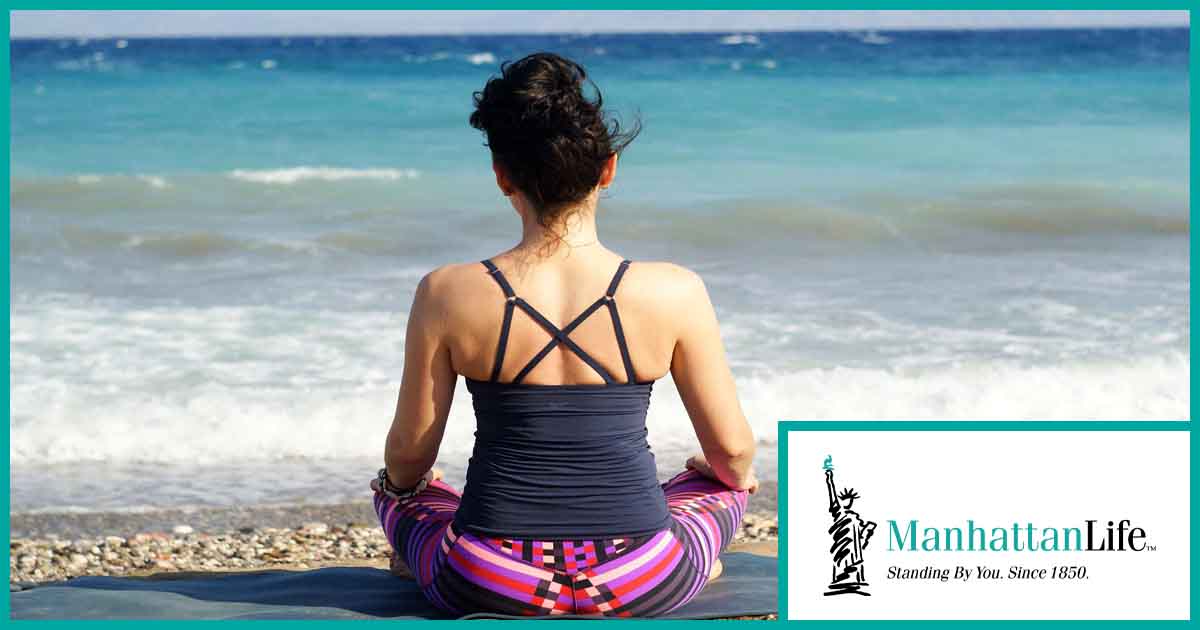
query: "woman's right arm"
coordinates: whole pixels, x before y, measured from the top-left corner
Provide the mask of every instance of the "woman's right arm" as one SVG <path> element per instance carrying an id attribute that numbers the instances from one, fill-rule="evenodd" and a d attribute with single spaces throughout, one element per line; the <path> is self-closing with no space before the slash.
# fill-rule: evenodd
<path id="1" fill-rule="evenodd" d="M 671 373 L 687 412 L 693 424 L 705 458 L 714 476 L 731 488 L 742 490 L 755 489 L 757 483 L 751 470 L 755 449 L 755 438 L 738 401 L 734 379 L 726 357 L 715 312 L 707 291 L 700 277 L 692 272 L 680 269 L 685 276 L 682 300 L 675 308 L 688 316 L 677 318 L 679 327 L 671 364 Z"/>
<path id="2" fill-rule="evenodd" d="M 435 270 L 419 282 L 409 315 L 404 348 L 404 368 L 395 413 L 385 442 L 384 461 L 390 482 L 402 488 L 414 487 L 424 475 L 429 474 L 429 479 L 436 478 L 436 474 L 430 474 L 444 435 L 457 378 L 451 363 L 450 350 L 446 344 L 445 325 L 445 297 L 448 289 L 443 270 Z"/>

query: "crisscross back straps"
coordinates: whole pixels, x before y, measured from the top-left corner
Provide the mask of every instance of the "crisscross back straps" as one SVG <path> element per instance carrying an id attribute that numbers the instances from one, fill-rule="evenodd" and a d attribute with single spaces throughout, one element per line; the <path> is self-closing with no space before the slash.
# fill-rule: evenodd
<path id="1" fill-rule="evenodd" d="M 526 301 L 516 295 L 511 286 L 500 270 L 488 259 L 482 263 L 501 288 L 506 298 L 505 312 L 490 380 L 494 382 L 498 381 L 504 359 L 514 308 L 518 306 L 553 337 L 518 373 L 512 383 L 520 383 L 536 365 L 560 343 L 568 348 L 602 377 L 606 384 L 616 383 L 615 379 L 596 361 L 568 336 L 601 306 L 607 305 L 613 321 L 614 331 L 625 369 L 628 382 L 633 383 L 635 379 L 631 360 L 615 301 L 615 293 L 630 261 L 624 260 L 619 266 L 604 296 L 599 299 L 563 328 L 559 329 Z"/>
<path id="2" fill-rule="evenodd" d="M 525 301 L 517 297 L 517 304 L 532 318 L 554 337 L 535 355 L 513 379 L 513 383 L 521 383 L 531 370 L 552 350 L 560 343 L 566 346 L 591 368 L 600 375 L 607 385 L 615 382 L 608 371 L 572 340 L 567 336 L 602 305 L 604 299 L 598 300 L 561 330 Z"/>

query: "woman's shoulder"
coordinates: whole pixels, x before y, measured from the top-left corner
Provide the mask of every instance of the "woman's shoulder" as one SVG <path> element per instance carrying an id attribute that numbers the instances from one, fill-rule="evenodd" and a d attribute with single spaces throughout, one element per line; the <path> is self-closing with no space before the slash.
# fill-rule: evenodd
<path id="1" fill-rule="evenodd" d="M 619 296 L 627 301 L 631 299 L 648 303 L 671 304 L 675 309 L 697 300 L 707 301 L 707 293 L 703 280 L 698 273 L 684 266 L 672 262 L 632 260 L 619 288 Z M 417 291 L 430 305 L 446 311 L 458 306 L 478 304 L 479 300 L 498 297 L 499 288 L 484 265 L 477 261 L 443 265 L 430 271 L 421 279 Z"/>
<path id="2" fill-rule="evenodd" d="M 628 271 L 629 281 L 629 289 L 636 293 L 655 298 L 656 301 L 675 301 L 697 299 L 706 295 L 706 291 L 702 277 L 697 272 L 676 263 L 661 261 L 633 261 Z"/>
<path id="3" fill-rule="evenodd" d="M 486 269 L 480 262 L 467 262 L 442 265 L 426 273 L 421 279 L 418 285 L 418 293 L 423 293 L 432 300 L 439 301 L 451 298 L 462 298 L 495 286 Z"/>

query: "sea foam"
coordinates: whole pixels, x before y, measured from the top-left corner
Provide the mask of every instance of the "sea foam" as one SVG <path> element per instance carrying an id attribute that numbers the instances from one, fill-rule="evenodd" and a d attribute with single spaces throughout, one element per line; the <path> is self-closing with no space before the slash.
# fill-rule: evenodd
<path id="1" fill-rule="evenodd" d="M 414 169 L 378 168 L 355 169 L 320 166 L 302 166 L 287 168 L 258 170 L 236 169 L 228 173 L 229 177 L 236 180 L 255 183 L 278 185 L 289 185 L 308 180 L 329 181 L 338 181 L 360 179 L 390 181 L 418 178 L 421 173 Z"/>
<path id="2" fill-rule="evenodd" d="M 13 384 L 10 456 L 14 466 L 60 464 L 81 461 L 122 463 L 149 462 L 184 465 L 258 462 L 288 459 L 361 458 L 378 457 L 394 406 L 398 375 L 365 377 L 361 365 L 345 371 L 348 353 L 334 351 L 320 343 L 296 343 L 295 351 L 287 351 L 285 339 L 263 340 L 283 356 L 310 345 L 314 357 L 328 356 L 329 375 L 290 373 L 281 364 L 258 360 L 223 365 L 234 371 L 226 377 L 187 386 L 177 381 L 171 389 L 149 385 L 170 382 L 167 356 L 159 367 L 140 366 L 148 380 L 144 386 L 116 354 L 91 359 L 97 372 L 127 370 L 123 376 L 96 374 L 102 382 L 47 377 L 36 382 L 22 378 Z M 1184 354 L 1137 358 L 1121 363 L 1081 363 L 1024 367 L 998 363 L 980 363 L 910 374 L 890 369 L 813 369 L 739 377 L 740 402 L 761 443 L 773 446 L 778 420 L 903 419 L 1107 420 L 1186 419 L 1189 412 L 1189 358 Z M 682 459 L 698 448 L 687 414 L 670 378 L 657 385 L 649 419 L 649 440 L 660 458 Z M 475 424 L 465 387 L 457 389 L 440 458 L 462 465 L 469 458 Z M 50 368 L 25 352 L 16 351 L 13 365 L 45 373 Z M 186 357 L 204 352 L 195 342 L 180 338 L 176 344 L 163 343 Z"/>
<path id="3" fill-rule="evenodd" d="M 192 306 L 56 293 L 15 294 L 11 316 L 10 451 L 16 510 L 45 508 L 44 485 L 60 470 L 94 470 L 93 478 L 71 497 L 55 497 L 55 504 L 109 509 L 113 506 L 258 503 L 280 499 L 280 475 L 290 496 L 341 500 L 363 490 L 356 474 L 368 474 L 381 456 L 382 442 L 392 418 L 403 359 L 405 313 L 379 308 L 379 292 L 391 293 L 394 281 L 413 282 L 420 269 L 398 269 L 368 295 L 328 294 L 336 308 L 314 304 Z M 744 367 L 764 346 L 729 325 L 726 332 L 742 405 L 760 444 L 762 478 L 773 479 L 776 423 L 781 420 L 907 419 L 944 420 L 978 419 L 1151 420 L 1188 418 L 1190 402 L 1190 355 L 1163 348 L 1119 359 L 1044 359 L 1028 365 L 1012 359 L 976 358 L 919 367 L 882 363 L 869 367 L 788 367 L 781 356 L 776 366 Z M 648 419 L 649 440 L 662 471 L 672 470 L 699 448 L 691 423 L 671 378 L 657 382 Z M 472 448 L 475 425 L 469 394 L 461 384 L 456 390 L 438 463 L 459 480 Z M 1031 305 L 1056 317 L 1076 317 L 1055 303 Z"/>
<path id="4" fill-rule="evenodd" d="M 760 40 L 756 35 L 750 34 L 730 34 L 732 35 L 723 36 L 718 40 L 720 44 L 729 46 L 746 45 L 756 45 L 760 44 Z"/>

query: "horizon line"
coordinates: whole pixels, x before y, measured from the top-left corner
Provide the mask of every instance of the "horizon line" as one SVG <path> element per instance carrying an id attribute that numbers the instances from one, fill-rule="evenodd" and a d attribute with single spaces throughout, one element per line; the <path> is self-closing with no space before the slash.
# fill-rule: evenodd
<path id="1" fill-rule="evenodd" d="M 462 31 L 391 33 L 345 31 L 341 32 L 272 32 L 227 34 L 211 33 L 117 34 L 69 34 L 17 35 L 9 34 L 9 41 L 28 40 L 107 40 L 114 39 L 137 40 L 194 39 L 312 38 L 360 38 L 490 36 L 506 37 L 517 36 L 555 36 L 658 35 L 800 33 L 824 33 L 853 32 L 857 33 L 942 32 L 970 31 L 975 32 L 1101 30 L 1190 30 L 1190 23 L 1174 24 L 1132 22 L 1127 24 L 1072 25 L 1047 24 L 1013 25 L 998 26 L 934 25 L 875 27 L 843 27 L 723 29 L 667 30 L 617 30 L 475 31 Z"/>

